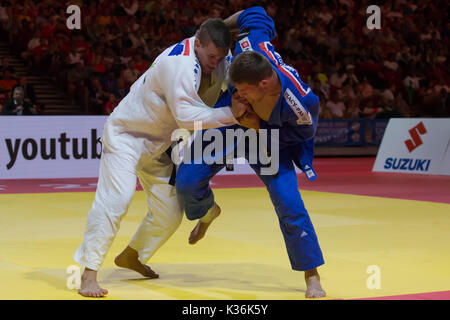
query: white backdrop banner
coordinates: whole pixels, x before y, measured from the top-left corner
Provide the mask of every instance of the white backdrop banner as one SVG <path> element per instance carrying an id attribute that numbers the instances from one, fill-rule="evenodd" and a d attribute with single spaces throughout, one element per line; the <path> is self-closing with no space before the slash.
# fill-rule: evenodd
<path id="1" fill-rule="evenodd" d="M 102 147 L 100 140 L 106 119 L 104 116 L 0 116 L 0 179 L 66 178 L 83 178 L 98 177 L 99 166 Z M 223 170 L 218 174 L 255 174 L 248 164 L 241 164 L 246 159 L 235 159 L 234 171 Z"/>
<path id="2" fill-rule="evenodd" d="M 53 178 L 71 178 L 98 177 L 99 161 L 102 148 L 100 140 L 106 118 L 102 116 L 15 116 L 0 116 L 0 179 Z"/>
<path id="3" fill-rule="evenodd" d="M 450 175 L 450 118 L 404 118 L 400 119 L 391 119 L 388 124 L 379 149 L 373 169 L 373 171 L 380 172 L 388 172 L 422 174 L 443 175 Z"/>

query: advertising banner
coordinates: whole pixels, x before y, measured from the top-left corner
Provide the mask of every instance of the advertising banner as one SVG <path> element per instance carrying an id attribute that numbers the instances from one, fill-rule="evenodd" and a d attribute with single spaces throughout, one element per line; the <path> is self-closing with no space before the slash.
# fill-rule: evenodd
<path id="1" fill-rule="evenodd" d="M 385 130 L 388 120 L 380 119 L 334 119 L 330 120 L 320 120 L 318 126 L 315 139 L 315 146 L 331 146 L 335 147 L 344 146 L 379 146 Z"/>
<path id="2" fill-rule="evenodd" d="M 0 116 L 0 179 L 31 179 L 66 178 L 87 178 L 98 177 L 102 145 L 100 139 L 107 116 Z M 221 170 L 220 174 L 234 175 L 239 174 L 254 174 L 254 172 L 246 162 L 244 158 L 234 159 L 235 165 L 226 169 Z"/>
<path id="3" fill-rule="evenodd" d="M 389 172 L 438 175 L 450 175 L 450 118 L 405 118 L 403 119 L 391 119 L 389 122 L 382 140 L 373 169 L 373 171 L 380 172 Z"/>
<path id="4" fill-rule="evenodd" d="M 98 177 L 99 163 L 102 148 L 100 140 L 106 118 L 101 116 L 0 116 L 0 179 L 52 178 L 73 178 Z"/>

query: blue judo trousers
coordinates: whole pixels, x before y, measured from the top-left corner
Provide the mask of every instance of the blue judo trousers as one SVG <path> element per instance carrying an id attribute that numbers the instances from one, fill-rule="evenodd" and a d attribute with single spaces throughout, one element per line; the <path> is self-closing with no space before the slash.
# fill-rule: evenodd
<path id="1" fill-rule="evenodd" d="M 298 166 L 304 170 L 307 163 L 311 164 L 312 160 L 304 156 L 310 153 L 308 148 L 313 148 L 313 139 L 297 145 L 279 150 L 279 164 L 278 173 L 271 175 L 260 175 L 263 166 L 260 162 L 250 165 L 264 183 L 268 191 L 278 217 L 292 269 L 299 271 L 311 270 L 325 263 L 315 231 L 298 189 L 298 184 L 294 164 Z M 214 204 L 214 195 L 209 185 L 210 179 L 226 166 L 225 155 L 237 146 L 237 141 L 232 145 L 227 145 L 224 138 L 224 150 L 213 155 L 215 159 L 222 157 L 222 164 L 217 163 L 209 164 L 203 158 L 194 162 L 194 152 L 193 147 L 187 151 L 191 153 L 191 163 L 182 162 L 178 169 L 176 179 L 176 187 L 178 195 L 185 209 L 186 215 L 189 220 L 201 219 Z M 216 104 L 215 108 L 231 105 L 231 93 L 224 93 Z M 225 129 L 231 129 L 244 128 L 236 124 L 235 126 L 217 129 L 225 135 Z M 210 142 L 201 141 L 201 145 L 204 149 Z M 249 149 L 245 148 L 245 154 L 247 161 L 249 158 Z M 305 159 L 310 160 L 305 163 Z M 201 139 L 200 135 L 196 136 Z"/>

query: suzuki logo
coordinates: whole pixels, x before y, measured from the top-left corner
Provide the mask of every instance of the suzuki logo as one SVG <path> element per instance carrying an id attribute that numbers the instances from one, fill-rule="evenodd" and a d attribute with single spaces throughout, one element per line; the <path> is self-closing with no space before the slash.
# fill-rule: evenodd
<path id="1" fill-rule="evenodd" d="M 410 152 L 411 152 L 424 143 L 420 137 L 420 135 L 427 134 L 427 131 L 422 121 L 418 124 L 409 130 L 410 135 L 412 139 L 409 139 L 405 141 L 405 143 L 409 151 Z"/>

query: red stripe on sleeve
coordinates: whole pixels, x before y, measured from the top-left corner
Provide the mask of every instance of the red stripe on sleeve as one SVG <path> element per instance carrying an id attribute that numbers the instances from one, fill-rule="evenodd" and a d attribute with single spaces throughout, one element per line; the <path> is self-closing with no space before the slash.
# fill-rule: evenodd
<path id="1" fill-rule="evenodd" d="M 298 80 L 294 77 L 285 69 L 277 63 L 271 52 L 268 51 L 265 45 L 265 43 L 260 43 L 259 46 L 261 50 L 265 52 L 268 57 L 273 61 L 274 61 L 277 66 L 277 68 L 291 80 L 294 84 L 298 90 L 301 96 L 304 97 L 306 96 L 306 92 L 300 84 Z"/>
<path id="2" fill-rule="evenodd" d="M 189 39 L 186 39 L 184 50 L 183 55 L 188 56 L 190 53 L 190 46 Z"/>

